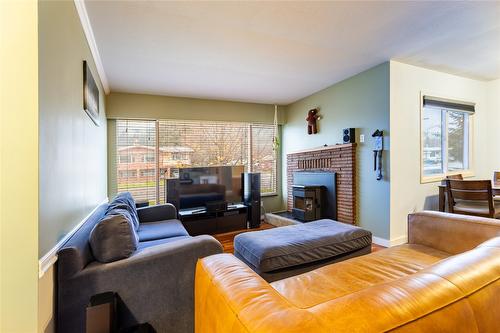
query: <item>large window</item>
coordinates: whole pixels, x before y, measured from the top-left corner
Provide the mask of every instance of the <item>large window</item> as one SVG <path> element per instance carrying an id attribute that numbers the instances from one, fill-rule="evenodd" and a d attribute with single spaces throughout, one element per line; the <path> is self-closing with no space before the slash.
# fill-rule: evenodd
<path id="1" fill-rule="evenodd" d="M 470 173 L 471 156 L 470 151 L 471 144 L 470 125 L 471 119 L 474 112 L 474 105 L 456 102 L 424 96 L 423 101 L 421 128 L 422 152 L 421 150 L 422 166 L 422 181 L 433 181 L 441 179 L 447 175 L 459 173 Z"/>
<path id="2" fill-rule="evenodd" d="M 117 191 L 129 190 L 136 199 L 148 200 L 152 203 L 164 202 L 164 178 L 178 177 L 178 169 L 184 167 L 225 166 L 243 165 L 248 172 L 261 172 L 261 189 L 263 195 L 275 194 L 277 190 L 276 156 L 273 144 L 273 138 L 275 134 L 274 126 L 270 124 L 230 122 L 204 121 L 162 120 L 155 121 L 123 120 L 116 120 L 116 154 L 117 158 L 116 171 Z M 134 173 L 126 172 L 134 169 Z"/>
<path id="3" fill-rule="evenodd" d="M 152 202 L 156 202 L 157 198 L 156 178 L 155 174 L 156 166 L 156 127 L 154 121 L 119 120 L 116 124 L 116 179 L 116 190 L 119 192 L 126 191 L 130 191 L 136 200 L 146 200 Z"/>

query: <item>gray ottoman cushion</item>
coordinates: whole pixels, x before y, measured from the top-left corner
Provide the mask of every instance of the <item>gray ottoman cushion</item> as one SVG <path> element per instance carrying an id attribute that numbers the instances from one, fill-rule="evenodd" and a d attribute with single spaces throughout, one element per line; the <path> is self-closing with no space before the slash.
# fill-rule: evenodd
<path id="1" fill-rule="evenodd" d="M 235 255 L 240 256 L 261 272 L 269 272 L 281 269 L 305 264 L 330 258 L 357 250 L 371 245 L 371 233 L 358 227 L 330 220 L 324 219 L 318 221 L 260 231 L 244 233 L 236 236 L 234 241 Z"/>

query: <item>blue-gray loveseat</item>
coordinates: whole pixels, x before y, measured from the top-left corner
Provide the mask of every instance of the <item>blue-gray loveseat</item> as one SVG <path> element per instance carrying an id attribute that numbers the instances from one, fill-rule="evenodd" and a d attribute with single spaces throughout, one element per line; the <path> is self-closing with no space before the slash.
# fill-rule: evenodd
<path id="1" fill-rule="evenodd" d="M 140 208 L 136 209 L 132 198 L 129 193 L 121 193 L 109 204 L 101 205 L 88 219 L 84 224 L 62 247 L 58 253 L 57 273 L 58 281 L 57 324 L 58 332 L 85 332 L 86 307 L 92 295 L 110 291 L 116 292 L 121 300 L 117 308 L 121 327 L 147 322 L 158 332 L 194 332 L 194 276 L 196 261 L 200 258 L 222 252 L 222 247 L 218 241 L 207 235 L 190 237 L 178 219 L 175 207 L 169 204 Z M 106 262 L 97 262 L 95 254 L 97 246 L 89 240 L 107 216 L 113 213 L 112 209 L 117 207 L 137 214 L 138 224 L 133 233 L 136 237 L 135 250 L 131 251 L 127 258 Z"/>

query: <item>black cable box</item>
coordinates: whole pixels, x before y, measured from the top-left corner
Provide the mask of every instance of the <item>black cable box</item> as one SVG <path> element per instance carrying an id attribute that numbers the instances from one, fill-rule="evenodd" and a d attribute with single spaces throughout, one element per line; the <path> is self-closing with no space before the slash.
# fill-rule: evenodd
<path id="1" fill-rule="evenodd" d="M 228 203 L 225 201 L 210 201 L 212 202 L 208 202 L 205 204 L 207 212 L 217 212 L 226 211 L 228 206 Z"/>

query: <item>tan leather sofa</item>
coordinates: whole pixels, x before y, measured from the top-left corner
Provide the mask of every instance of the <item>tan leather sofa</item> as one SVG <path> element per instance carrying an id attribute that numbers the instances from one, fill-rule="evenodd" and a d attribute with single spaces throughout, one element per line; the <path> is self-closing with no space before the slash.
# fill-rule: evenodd
<path id="1" fill-rule="evenodd" d="M 220 254 L 201 259 L 197 265 L 195 284 L 195 329 L 197 333 L 222 332 L 252 332 L 267 333 L 290 332 L 427 332 L 500 332 L 500 221 L 491 219 L 434 212 L 422 212 L 409 215 L 408 243 L 379 251 L 371 254 L 322 267 L 313 271 L 269 284 L 231 254 Z"/>

